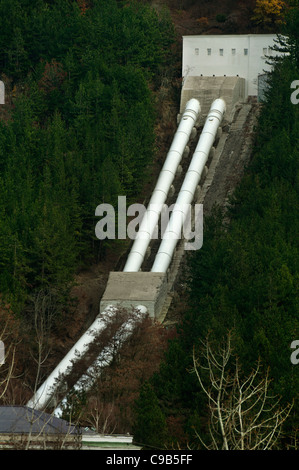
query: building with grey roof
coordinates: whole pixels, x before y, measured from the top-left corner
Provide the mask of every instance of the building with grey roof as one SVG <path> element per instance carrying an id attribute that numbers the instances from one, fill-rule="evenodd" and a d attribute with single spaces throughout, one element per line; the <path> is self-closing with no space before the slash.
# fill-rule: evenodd
<path id="1" fill-rule="evenodd" d="M 81 446 L 81 429 L 64 420 L 47 413 L 24 406 L 0 406 L 0 449 L 79 449 Z"/>

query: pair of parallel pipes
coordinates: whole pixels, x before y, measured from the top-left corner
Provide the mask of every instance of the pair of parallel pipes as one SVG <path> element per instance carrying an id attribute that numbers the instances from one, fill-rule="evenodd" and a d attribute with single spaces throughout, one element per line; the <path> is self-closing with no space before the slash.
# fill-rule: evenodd
<path id="1" fill-rule="evenodd" d="M 144 259 L 147 249 L 159 220 L 160 215 L 168 195 L 170 189 L 176 174 L 186 147 L 189 141 L 191 133 L 197 121 L 200 110 L 200 105 L 198 99 L 192 99 L 188 101 L 174 138 L 168 153 L 146 211 L 141 222 L 140 228 L 134 242 L 123 271 L 126 272 L 138 272 Z"/>
<path id="2" fill-rule="evenodd" d="M 220 98 L 215 100 L 212 104 L 191 161 L 169 221 L 163 236 L 159 249 L 152 267 L 151 272 L 166 272 L 171 262 L 178 241 L 181 237 L 181 233 L 198 185 L 202 174 L 206 164 L 224 114 L 226 109 L 226 105 L 224 100 Z"/>
<path id="3" fill-rule="evenodd" d="M 179 239 L 191 204 L 214 142 L 226 108 L 224 99 L 218 98 L 212 104 L 190 164 L 166 229 L 152 268 L 150 272 L 166 272 L 172 259 L 174 251 Z M 197 118 L 197 109 L 200 110 L 199 102 L 193 99 L 189 101 L 172 145 L 168 154 L 146 212 L 142 220 L 141 225 L 124 268 L 124 272 L 137 272 L 140 268 L 158 221 L 182 156 L 183 151 L 189 139 L 192 128 Z"/>
<path id="4" fill-rule="evenodd" d="M 147 249 L 158 221 L 179 165 L 200 111 L 200 105 L 197 99 L 191 99 L 187 104 L 171 146 L 160 174 L 149 204 L 125 266 L 123 272 L 136 272 L 140 269 Z M 176 206 L 169 221 L 153 266 L 151 272 L 166 272 L 171 261 L 174 250 L 179 238 L 169 236 L 177 222 L 176 235 L 180 234 L 184 222 L 185 212 L 185 207 L 192 202 L 200 178 L 214 141 L 225 110 L 225 102 L 220 98 L 213 102 L 200 138 L 177 200 Z M 76 343 L 39 388 L 26 406 L 37 409 L 44 409 L 49 403 L 59 386 L 61 377 L 70 372 L 74 363 L 87 352 L 96 335 L 100 334 L 106 327 L 106 319 L 115 316 L 117 309 L 113 306 L 109 306 L 100 314 L 96 318 L 92 324 Z M 142 305 L 136 308 L 142 314 L 146 314 L 146 308 Z M 125 325 L 124 330 L 127 338 L 128 330 Z M 133 332 L 131 323 L 128 331 Z"/>

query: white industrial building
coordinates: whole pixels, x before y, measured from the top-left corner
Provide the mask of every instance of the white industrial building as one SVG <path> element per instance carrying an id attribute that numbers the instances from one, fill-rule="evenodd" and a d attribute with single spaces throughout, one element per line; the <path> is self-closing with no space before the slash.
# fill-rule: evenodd
<path id="1" fill-rule="evenodd" d="M 271 66 L 267 62 L 267 56 L 271 56 L 280 54 L 272 49 L 275 44 L 276 34 L 249 34 L 247 35 L 207 35 L 183 36 L 183 47 L 182 76 L 186 79 L 187 77 L 212 76 L 220 77 L 218 76 L 240 77 L 245 79 L 245 86 L 244 93 L 246 99 L 249 96 L 258 96 L 258 78 L 270 70 Z"/>

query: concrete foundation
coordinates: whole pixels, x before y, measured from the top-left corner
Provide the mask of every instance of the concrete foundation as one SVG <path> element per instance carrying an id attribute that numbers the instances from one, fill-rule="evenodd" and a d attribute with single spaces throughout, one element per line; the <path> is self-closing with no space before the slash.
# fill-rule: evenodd
<path id="1" fill-rule="evenodd" d="M 217 98 L 223 98 L 226 103 L 226 112 L 224 118 L 224 123 L 230 123 L 233 118 L 235 110 L 237 105 L 245 101 L 245 79 L 240 77 L 218 76 L 207 77 L 201 76 L 190 76 L 185 78 L 181 92 L 180 113 L 182 113 L 188 100 L 192 98 L 198 99 L 201 105 L 200 124 L 203 124 L 213 101 Z"/>
<path id="2" fill-rule="evenodd" d="M 105 292 L 104 293 L 100 305 L 100 312 L 110 305 L 115 305 L 130 309 L 139 305 L 142 305 L 146 307 L 151 318 L 158 318 L 163 306 L 165 298 L 167 294 L 167 275 L 163 273 L 140 272 L 110 272 Z"/>

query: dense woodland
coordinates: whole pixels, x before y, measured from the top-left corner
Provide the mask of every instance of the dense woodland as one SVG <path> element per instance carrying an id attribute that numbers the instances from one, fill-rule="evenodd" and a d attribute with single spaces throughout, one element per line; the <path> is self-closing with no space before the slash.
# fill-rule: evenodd
<path id="1" fill-rule="evenodd" d="M 100 243 L 95 244 L 95 208 L 103 202 L 115 204 L 118 195 L 125 194 L 129 200 L 139 192 L 148 166 L 153 161 L 155 107 L 150 87 L 155 85 L 153 77 L 157 80 L 166 61 L 173 35 L 172 25 L 164 13 L 159 16 L 147 6 L 133 3 L 127 6 L 113 0 L 92 2 L 92 8 L 88 8 L 89 2 L 62 1 L 4 1 L 0 2 L 1 27 L 0 66 L 2 76 L 12 91 L 12 101 L 9 114 L 0 124 L 1 159 L 0 164 L 1 212 L 0 251 L 0 290 L 16 313 L 22 312 L 28 298 L 28 293 L 35 289 L 55 288 L 61 291 L 69 284 L 76 269 L 99 251 Z"/>
<path id="2" fill-rule="evenodd" d="M 203 345 L 210 344 L 215 356 L 218 348 L 226 342 L 227 336 L 231 335 L 232 356 L 237 356 L 244 379 L 261 362 L 263 377 L 268 369 L 272 382 L 270 388 L 273 395 L 281 398 L 281 407 L 294 403 L 276 448 L 294 448 L 298 430 L 298 409 L 299 367 L 290 362 L 292 340 L 298 339 L 299 313 L 298 295 L 299 171 L 299 108 L 290 101 L 290 83 L 299 76 L 299 10 L 298 5 L 288 13 L 287 20 L 281 31 L 289 37 L 288 45 L 278 40 L 277 46 L 291 54 L 277 64 L 269 80 L 269 90 L 258 121 L 252 159 L 245 176 L 233 195 L 229 212 L 230 224 L 221 209 L 216 207 L 213 216 L 205 219 L 203 248 L 190 257 L 188 270 L 189 308 L 179 329 L 178 337 L 170 342 L 170 346 L 157 374 L 143 387 L 137 407 L 137 421 L 134 435 L 137 442 L 142 442 L 151 447 L 159 446 L 163 441 L 170 445 L 190 446 L 194 448 L 203 448 L 198 436 L 205 437 L 207 444 L 214 444 L 208 430 L 208 402 L 194 372 L 193 349 L 196 357 L 202 351 Z M 204 385 L 207 389 L 211 386 L 211 378 L 205 370 Z M 219 421 L 213 437 L 219 442 Z"/>
<path id="3" fill-rule="evenodd" d="M 147 2 L 46 0 L 0 0 L 0 78 L 6 84 L 6 105 L 0 108 L 0 317 L 8 342 L 19 324 L 34 328 L 38 295 L 52 303 L 44 308 L 47 316 L 55 316 L 54 326 L 63 322 L 74 274 L 92 260 L 97 262 L 106 245 L 95 238 L 95 209 L 101 202 L 116 203 L 118 195 L 124 194 L 133 201 L 142 189 L 156 153 L 155 130 L 158 109 L 155 96 L 165 72 L 174 61 L 171 48 L 175 39 L 174 28 L 166 9 L 153 10 Z M 202 448 L 198 435 L 209 441 L 209 411 L 205 394 L 194 372 L 193 349 L 196 355 L 207 336 L 214 348 L 232 334 L 232 356 L 238 358 L 242 376 L 247 376 L 260 358 L 263 377 L 269 368 L 270 392 L 281 397 L 281 407 L 293 404 L 277 444 L 278 448 L 295 446 L 298 429 L 298 407 L 299 367 L 290 362 L 290 343 L 298 337 L 298 297 L 299 107 L 290 102 L 291 82 L 299 78 L 299 3 L 295 0 L 279 30 L 290 38 L 288 44 L 278 44 L 291 54 L 275 65 L 266 99 L 259 118 L 252 159 L 242 182 L 232 197 L 228 218 L 218 206 L 211 217 L 205 220 L 203 249 L 189 257 L 186 275 L 188 289 L 188 307 L 175 335 L 145 321 L 123 354 L 123 363 L 104 375 L 98 386 L 98 393 L 83 402 L 92 415 L 95 408 L 101 410 L 98 421 L 111 419 L 111 427 L 99 425 L 98 431 L 134 432 L 135 441 L 149 448 Z M 111 395 L 118 410 L 117 417 L 111 407 Z M 22 341 L 19 337 L 17 349 L 22 350 Z M 209 376 L 204 376 L 206 385 L 209 389 Z M 157 372 L 153 362 L 161 365 Z"/>

